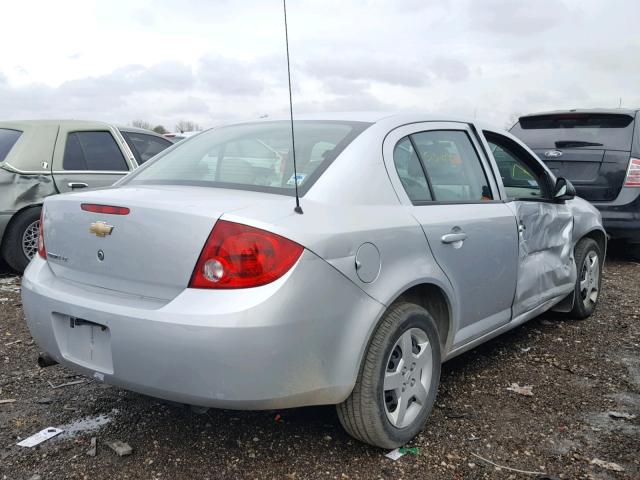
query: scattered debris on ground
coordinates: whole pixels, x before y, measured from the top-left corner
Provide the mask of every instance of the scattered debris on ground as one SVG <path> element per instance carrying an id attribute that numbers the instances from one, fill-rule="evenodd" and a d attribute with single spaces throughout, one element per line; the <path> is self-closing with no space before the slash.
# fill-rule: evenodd
<path id="1" fill-rule="evenodd" d="M 36 433 L 17 443 L 18 446 L 25 447 L 34 447 L 47 440 L 63 432 L 62 429 L 52 427 L 48 427 Z"/>
<path id="2" fill-rule="evenodd" d="M 600 459 L 594 458 L 590 463 L 594 465 L 596 465 L 605 469 L 614 471 L 619 472 L 623 472 L 624 468 L 617 464 L 616 463 L 604 461 Z"/>
<path id="3" fill-rule="evenodd" d="M 115 451 L 116 454 L 121 457 L 129 455 L 132 453 L 132 448 L 127 443 L 120 441 L 114 441 L 107 444 L 111 449 Z"/>
<path id="4" fill-rule="evenodd" d="M 521 386 L 517 383 L 511 383 L 511 385 L 510 386 L 506 388 L 506 390 L 525 396 L 533 396 L 532 388 L 534 388 L 530 385 Z"/>
<path id="5" fill-rule="evenodd" d="M 95 457 L 97 453 L 97 438 L 95 437 L 91 437 L 90 443 L 90 447 L 86 452 L 87 455 L 91 457 Z"/>
<path id="6" fill-rule="evenodd" d="M 41 480 L 164 479 L 283 478 L 297 480 L 321 477 L 331 479 L 425 478 L 450 479 L 640 479 L 640 266 L 615 259 L 606 261 L 602 299 L 595 316 L 583 321 L 573 321 L 551 312 L 445 363 L 436 405 L 424 430 L 406 448 L 418 448 L 418 454 L 404 454 L 394 462 L 384 456 L 386 452 L 357 442 L 344 433 L 332 406 L 286 410 L 249 412 L 211 409 L 200 416 L 184 406 L 154 399 L 78 376 L 60 365 L 40 369 L 35 362 L 39 351 L 26 328 L 17 288 L 5 293 L 3 285 L 19 286 L 19 279 L 0 284 L 0 289 L 9 301 L 0 304 L 0 398 L 17 400 L 0 405 L 0 478 L 24 480 L 41 476 Z M 29 449 L 15 445 L 47 425 L 68 430 Z M 117 439 L 134 447 L 131 455 L 119 457 L 107 444 Z M 533 387 L 531 397 L 505 389 L 513 384 Z M 55 386 L 81 380 L 85 382 L 54 390 L 48 382 Z M 87 455 L 93 448 L 95 438 L 96 456 Z"/>

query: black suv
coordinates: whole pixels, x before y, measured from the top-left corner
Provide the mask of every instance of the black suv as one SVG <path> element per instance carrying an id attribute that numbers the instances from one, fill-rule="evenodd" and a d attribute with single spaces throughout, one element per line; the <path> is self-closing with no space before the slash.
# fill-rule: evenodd
<path id="1" fill-rule="evenodd" d="M 557 175 L 569 179 L 575 187 L 578 195 L 594 204 L 601 212 L 604 225 L 611 238 L 627 241 L 635 257 L 640 259 L 640 125 L 640 109 L 594 109 L 582 110 L 556 111 L 522 116 L 510 131 L 528 145 L 548 166 Z"/>

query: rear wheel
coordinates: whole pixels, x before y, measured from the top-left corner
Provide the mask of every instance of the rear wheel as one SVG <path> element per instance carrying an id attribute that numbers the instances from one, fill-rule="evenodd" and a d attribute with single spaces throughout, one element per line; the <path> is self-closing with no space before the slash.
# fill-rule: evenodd
<path id="1" fill-rule="evenodd" d="M 37 255 L 40 218 L 41 207 L 34 207 L 21 212 L 10 224 L 5 233 L 2 246 L 2 254 L 4 259 L 9 266 L 18 272 L 22 273 L 33 256 Z"/>
<path id="2" fill-rule="evenodd" d="M 629 244 L 628 246 L 628 250 L 631 257 L 635 260 L 640 261 L 640 244 Z"/>
<path id="3" fill-rule="evenodd" d="M 356 439 L 383 448 L 394 448 L 405 444 L 421 431 L 434 404 L 440 377 L 441 359 L 439 337 L 433 318 L 425 309 L 417 305 L 405 302 L 394 304 L 386 314 L 371 340 L 352 394 L 346 401 L 337 406 L 338 416 L 345 430 Z"/>
<path id="4" fill-rule="evenodd" d="M 584 319 L 590 316 L 595 310 L 600 293 L 601 276 L 603 255 L 600 247 L 596 241 L 590 238 L 584 238 L 577 244 L 574 255 L 577 268 L 577 276 L 574 295 L 574 306 L 569 316 L 579 319 Z"/>

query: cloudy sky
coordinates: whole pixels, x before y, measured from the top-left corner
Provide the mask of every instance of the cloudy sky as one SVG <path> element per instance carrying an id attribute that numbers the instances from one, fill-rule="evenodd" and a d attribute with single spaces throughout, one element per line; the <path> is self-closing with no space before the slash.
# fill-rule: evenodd
<path id="1" fill-rule="evenodd" d="M 549 109 L 581 107 L 617 107 L 621 97 L 623 106 L 640 106 L 640 0 L 288 0 L 288 10 L 294 105 L 294 112 L 366 110 L 417 110 L 471 116 L 504 126 L 518 114 Z M 0 111 L 2 119 L 33 118 L 74 118 L 106 120 L 126 124 L 137 118 L 172 128 L 178 120 L 193 120 L 204 126 L 268 115 L 278 115 L 287 111 L 286 64 L 281 0 L 59 0 L 23 1 L 3 3 L 0 33 Z"/>

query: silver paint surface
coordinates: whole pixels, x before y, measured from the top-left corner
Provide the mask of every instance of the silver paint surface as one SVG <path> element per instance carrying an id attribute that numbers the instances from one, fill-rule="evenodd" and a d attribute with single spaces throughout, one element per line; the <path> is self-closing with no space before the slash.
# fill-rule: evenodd
<path id="1" fill-rule="evenodd" d="M 430 118 L 417 114 L 392 115 L 350 114 L 341 118 L 375 122 L 344 150 L 301 200 L 304 215 L 293 213 L 294 199 L 289 196 L 203 187 L 127 185 L 127 177 L 111 188 L 49 197 L 45 203 L 45 245 L 68 261 L 34 259 L 25 273 L 22 289 L 27 323 L 39 345 L 62 363 L 89 376 L 104 375 L 104 381 L 151 395 L 197 405 L 231 408 L 274 408 L 342 402 L 351 392 L 368 342 L 386 308 L 411 287 L 425 283 L 441 289 L 449 307 L 449 335 L 443 342 L 443 359 L 450 358 L 553 307 L 570 293 L 575 276 L 572 248 L 585 233 L 604 230 L 596 210 L 581 199 L 561 203 L 506 201 L 498 170 L 483 137 L 476 138 L 468 122 Z M 468 131 L 486 169 L 495 201 L 469 204 L 411 205 L 400 183 L 391 157 L 395 141 L 412 132 L 444 128 Z M 204 290 L 187 288 L 197 258 L 215 222 L 220 218 L 258 227 L 294 240 L 306 249 L 300 259 L 284 277 L 263 287 L 236 290 Z M 95 342 L 95 349 L 111 349 L 111 364 L 96 350 L 96 363 L 77 361 L 76 347 L 58 340 L 58 315 L 79 317 L 109 328 L 109 347 L 101 347 L 104 336 Z M 100 239 L 87 231 L 91 222 L 106 221 L 105 216 L 80 210 L 83 202 L 130 207 L 131 213 L 125 216 L 109 215 L 108 222 L 116 227 L 111 235 Z M 468 235 L 460 244 L 443 244 L 441 236 L 462 230 Z M 518 233 L 518 220 L 527 223 L 526 235 Z M 98 261 L 96 251 L 104 250 L 104 261 Z M 370 243 L 380 255 L 376 274 L 376 257 Z M 317 119 L 339 118 L 322 113 Z"/>

